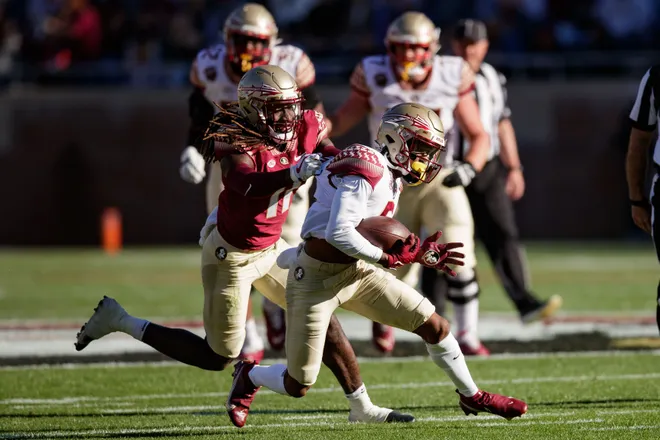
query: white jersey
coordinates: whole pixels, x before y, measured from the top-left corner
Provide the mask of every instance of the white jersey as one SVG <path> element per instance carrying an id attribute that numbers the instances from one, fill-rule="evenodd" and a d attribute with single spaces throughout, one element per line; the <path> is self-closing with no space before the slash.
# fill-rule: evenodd
<path id="1" fill-rule="evenodd" d="M 196 80 L 192 82 L 204 87 L 204 95 L 209 102 L 219 104 L 237 100 L 237 82 L 234 82 L 228 74 L 225 67 L 226 47 L 222 44 L 218 44 L 202 50 L 198 54 L 193 65 L 191 76 L 195 75 Z M 303 50 L 292 45 L 279 45 L 272 48 L 270 64 L 280 67 L 295 78 L 300 88 L 305 88 L 314 82 L 315 76 L 313 65 Z"/>
<path id="2" fill-rule="evenodd" d="M 378 55 L 364 58 L 351 77 L 351 85 L 358 93 L 367 94 L 371 109 L 368 122 L 371 139 L 375 141 L 381 119 L 385 112 L 395 105 L 407 102 L 418 103 L 434 110 L 440 115 L 445 131 L 447 132 L 454 126 L 454 118 L 453 113 L 462 94 L 470 91 L 474 82 L 474 77 L 464 60 L 459 57 L 435 55 L 430 76 L 424 89 L 405 89 L 398 80 L 392 68 L 389 56 L 385 55 Z"/>
<path id="3" fill-rule="evenodd" d="M 304 240 L 311 237 L 324 239 L 348 255 L 374 263 L 382 257 L 382 251 L 374 246 L 354 229 L 363 219 L 376 216 L 392 217 L 396 209 L 402 188 L 401 179 L 395 178 L 387 164 L 387 159 L 379 152 L 365 145 L 353 144 L 338 154 L 317 179 L 316 201 L 309 210 L 303 225 L 301 235 Z"/>

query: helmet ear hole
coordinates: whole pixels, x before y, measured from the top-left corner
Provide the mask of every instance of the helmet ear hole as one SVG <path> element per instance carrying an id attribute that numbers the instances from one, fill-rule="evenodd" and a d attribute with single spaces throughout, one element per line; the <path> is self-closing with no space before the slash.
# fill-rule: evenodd
<path id="1" fill-rule="evenodd" d="M 390 144 L 395 142 L 395 140 L 388 134 L 386 134 L 386 139 L 389 144 L 390 142 Z"/>

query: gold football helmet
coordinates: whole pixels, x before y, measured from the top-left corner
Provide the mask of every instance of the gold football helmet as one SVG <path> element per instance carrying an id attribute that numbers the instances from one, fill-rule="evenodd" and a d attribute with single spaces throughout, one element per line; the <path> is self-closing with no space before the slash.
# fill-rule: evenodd
<path id="1" fill-rule="evenodd" d="M 302 119 L 303 112 L 302 107 L 303 98 L 295 80 L 292 76 L 280 67 L 272 65 L 263 65 L 251 69 L 243 76 L 238 85 L 238 102 L 241 110 L 252 124 L 258 129 L 263 131 L 277 144 L 284 144 L 296 138 Z"/>
<path id="2" fill-rule="evenodd" d="M 398 73 L 404 81 L 415 79 L 423 79 L 432 67 L 434 57 L 440 48 L 440 30 L 425 14 L 418 12 L 406 12 L 393 21 L 388 28 L 385 39 L 385 45 Z"/>
<path id="3" fill-rule="evenodd" d="M 438 114 L 432 110 L 422 105 L 414 103 L 405 103 L 394 106 L 383 115 L 377 134 L 376 141 L 391 164 L 391 167 L 401 172 L 406 183 L 412 186 L 431 182 L 438 174 L 446 157 L 445 136 L 442 122 Z"/>
<path id="4" fill-rule="evenodd" d="M 232 11 L 225 22 L 223 30 L 228 60 L 237 72 L 244 73 L 254 67 L 267 64 L 270 60 L 272 47 L 280 42 L 277 38 L 278 30 L 273 16 L 264 6 L 254 3 L 247 3 Z"/>

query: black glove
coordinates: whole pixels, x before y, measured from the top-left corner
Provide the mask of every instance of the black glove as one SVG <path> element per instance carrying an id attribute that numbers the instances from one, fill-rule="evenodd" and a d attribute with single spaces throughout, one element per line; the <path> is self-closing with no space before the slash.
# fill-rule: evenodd
<path id="1" fill-rule="evenodd" d="M 472 181 L 477 174 L 475 169 L 470 163 L 466 162 L 465 163 L 461 163 L 455 167 L 453 172 L 447 176 L 445 178 L 442 183 L 449 188 L 459 186 L 467 187 Z"/>

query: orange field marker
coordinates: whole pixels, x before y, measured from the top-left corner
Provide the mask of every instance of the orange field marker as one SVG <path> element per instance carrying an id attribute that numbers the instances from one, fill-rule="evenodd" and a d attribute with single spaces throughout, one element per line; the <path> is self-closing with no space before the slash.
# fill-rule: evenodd
<path id="1" fill-rule="evenodd" d="M 102 214 L 101 221 L 101 226 L 102 246 L 105 252 L 109 254 L 116 254 L 121 250 L 123 238 L 122 237 L 122 219 L 120 211 L 115 207 L 105 208 Z"/>

